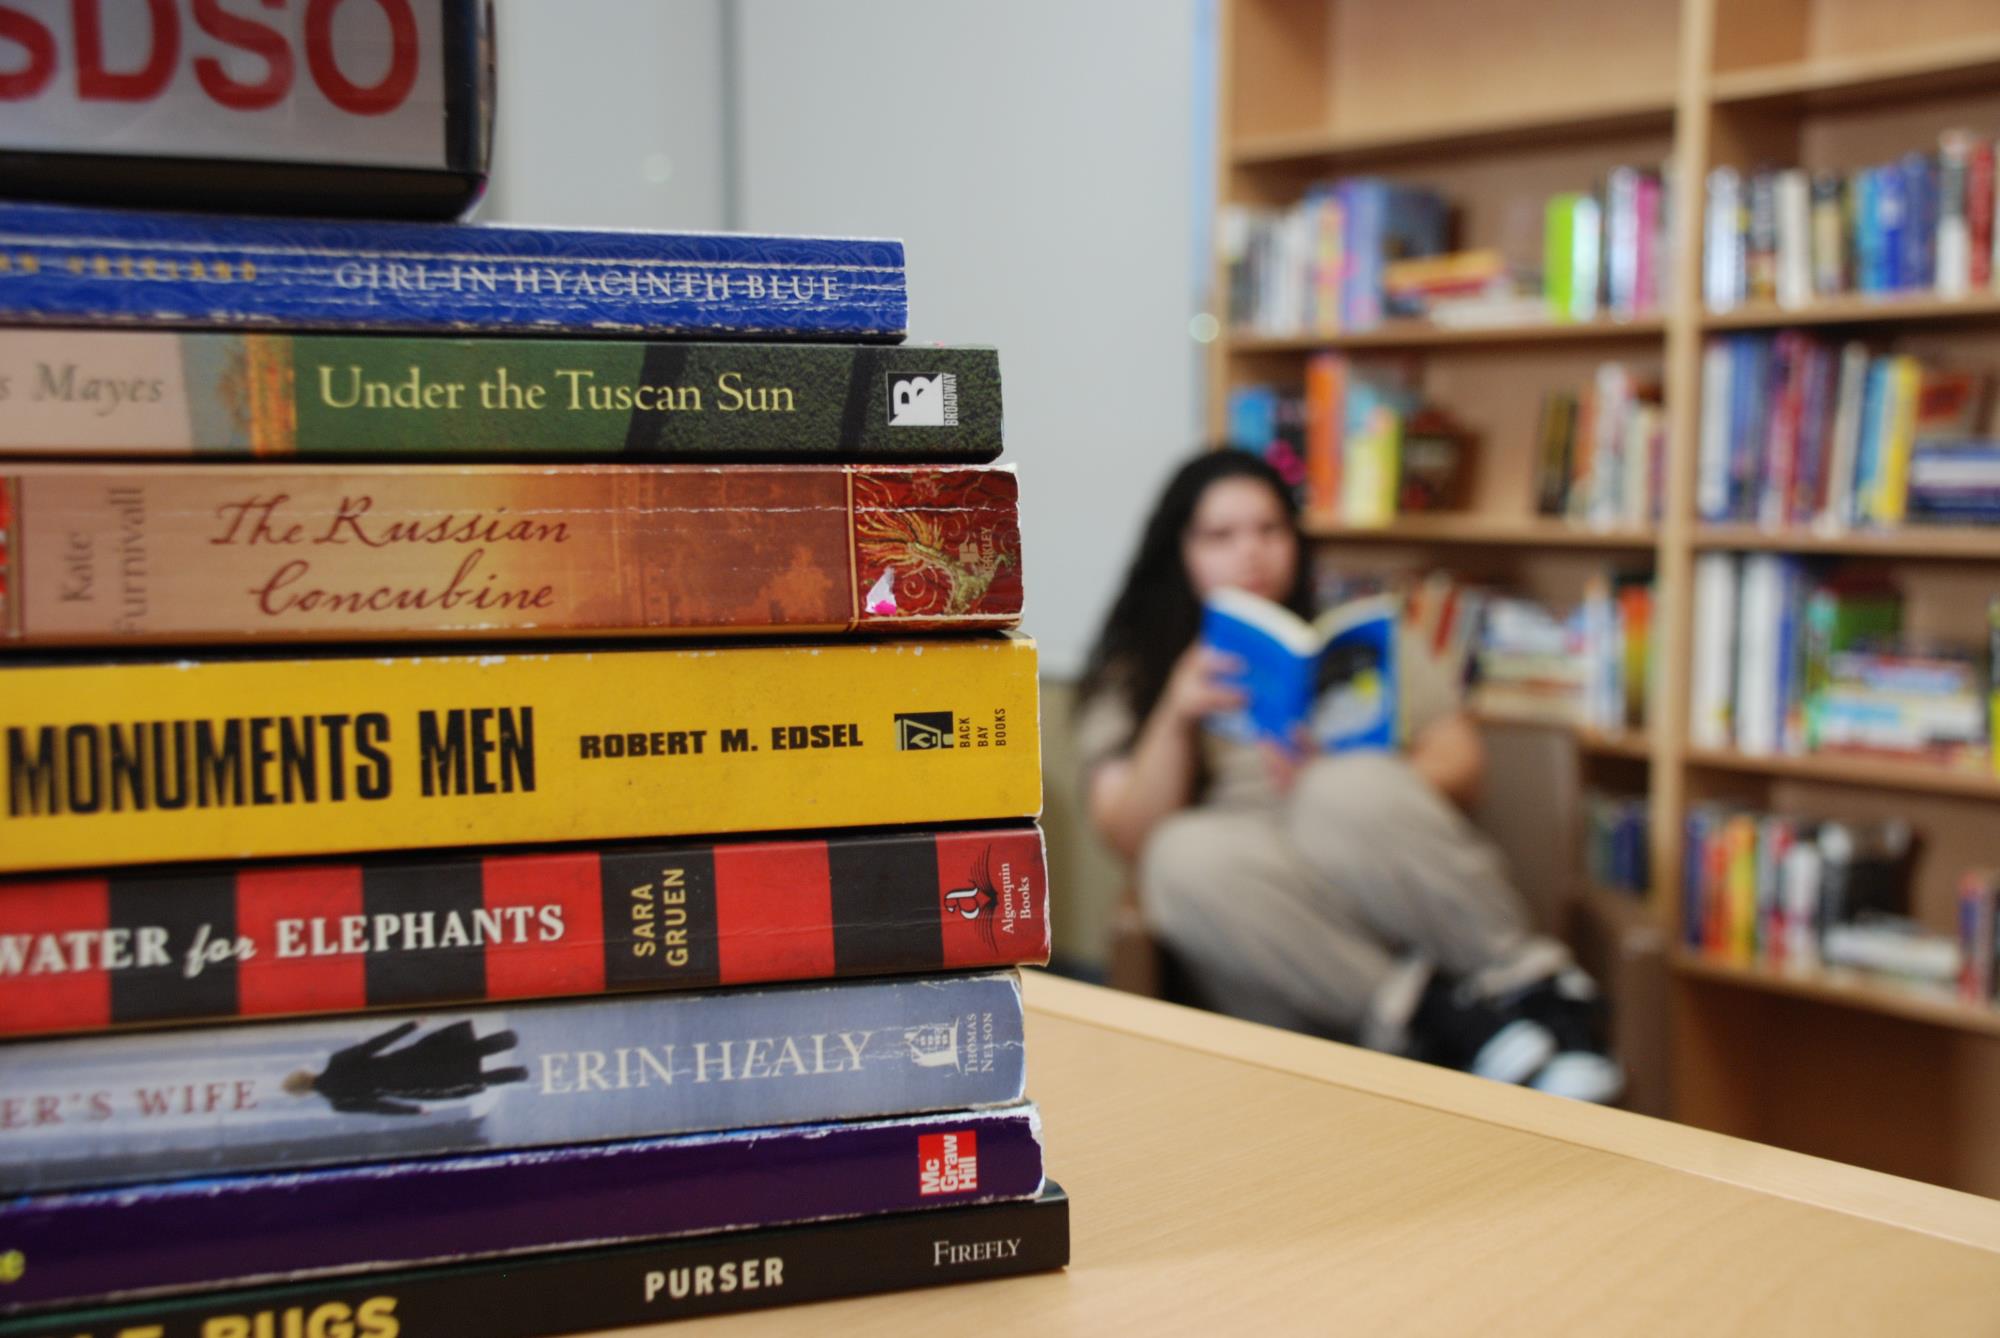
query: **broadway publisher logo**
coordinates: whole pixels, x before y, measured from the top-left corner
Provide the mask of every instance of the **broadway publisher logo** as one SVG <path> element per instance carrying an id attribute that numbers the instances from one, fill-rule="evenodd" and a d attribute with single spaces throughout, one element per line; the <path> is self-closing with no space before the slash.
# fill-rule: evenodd
<path id="1" fill-rule="evenodd" d="M 952 711 L 937 712 L 899 713 L 894 717 L 897 750 L 933 750 L 951 747 L 954 723 Z"/>
<path id="2" fill-rule="evenodd" d="M 976 1132 L 971 1130 L 952 1133 L 919 1135 L 920 1196 L 976 1191 L 978 1187 L 976 1147 Z"/>
<path id="3" fill-rule="evenodd" d="M 959 424 L 955 373 L 924 374 L 891 372 L 887 374 L 889 427 L 955 427 Z"/>
<path id="4" fill-rule="evenodd" d="M 934 1023 L 906 1029 L 903 1036 L 912 1061 L 918 1067 L 943 1067 L 960 1068 L 958 1045 L 959 1022 L 955 1019 L 948 1023 Z"/>

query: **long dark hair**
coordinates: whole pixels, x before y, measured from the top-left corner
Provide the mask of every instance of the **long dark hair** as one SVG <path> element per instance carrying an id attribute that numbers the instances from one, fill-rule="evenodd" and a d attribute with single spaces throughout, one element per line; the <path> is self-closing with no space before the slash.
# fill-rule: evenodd
<path id="1" fill-rule="evenodd" d="M 1143 530 L 1140 545 L 1088 662 L 1078 690 L 1081 701 L 1104 689 L 1121 693 L 1137 721 L 1143 721 L 1161 696 L 1175 662 L 1199 631 L 1201 607 L 1183 560 L 1183 542 L 1200 501 L 1211 485 L 1224 479 L 1248 478 L 1265 484 L 1279 500 L 1296 535 L 1298 528 L 1298 502 L 1275 469 L 1259 457 L 1237 449 L 1210 449 L 1188 460 L 1168 482 Z M 1303 616 L 1310 613 L 1310 590 L 1302 546 L 1286 605 Z"/>

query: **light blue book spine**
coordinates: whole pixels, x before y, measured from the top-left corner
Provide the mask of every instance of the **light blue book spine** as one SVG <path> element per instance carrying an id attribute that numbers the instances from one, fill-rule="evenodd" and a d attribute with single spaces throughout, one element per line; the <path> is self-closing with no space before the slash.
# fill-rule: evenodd
<path id="1" fill-rule="evenodd" d="M 815 336 L 861 340 L 898 340 L 907 328 L 904 247 L 894 240 L 819 238 L 236 217 L 0 204 L 0 321 L 148 326 L 568 333 Z"/>
<path id="2" fill-rule="evenodd" d="M 1020 983 L 1013 971 L 767 989 L 615 998 L 426 1014 L 371 1013 L 311 1022 L 258 1024 L 15 1044 L 0 1050 L 0 1097 L 18 1116 L 0 1139 L 0 1192 L 11 1193 L 184 1176 L 579 1143 L 983 1107 L 1021 1099 L 1024 1082 Z"/>

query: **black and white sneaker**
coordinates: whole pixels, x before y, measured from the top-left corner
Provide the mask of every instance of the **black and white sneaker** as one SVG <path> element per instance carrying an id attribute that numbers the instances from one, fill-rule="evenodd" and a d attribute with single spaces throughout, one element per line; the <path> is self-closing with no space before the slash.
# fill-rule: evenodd
<path id="1" fill-rule="evenodd" d="M 1555 1035 L 1539 1021 L 1481 998 L 1474 989 L 1433 972 L 1419 1000 L 1411 1023 L 1416 1057 L 1496 1081 L 1513 1084 L 1526 1083 L 1556 1059 L 1559 1048 Z"/>
<path id="2" fill-rule="evenodd" d="M 1546 1093 L 1597 1104 L 1610 1104 L 1623 1094 L 1626 1076 L 1621 1065 L 1606 1053 L 1603 999 L 1588 975 L 1572 967 L 1547 978 L 1506 1001 L 1519 1014 L 1543 1026 L 1555 1038 L 1556 1052 L 1529 1081 L 1529 1085 Z"/>

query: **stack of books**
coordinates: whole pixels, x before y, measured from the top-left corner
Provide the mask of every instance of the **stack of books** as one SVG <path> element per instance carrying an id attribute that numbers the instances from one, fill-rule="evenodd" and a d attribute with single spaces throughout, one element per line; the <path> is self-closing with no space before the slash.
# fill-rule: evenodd
<path id="1" fill-rule="evenodd" d="M 1067 1200 L 1044 1179 L 1039 1116 L 1025 1098 L 1019 965 L 1048 956 L 1034 645 L 1016 632 L 1022 593 L 1015 475 L 1000 466 L 1000 382 L 991 349 L 906 347 L 903 248 L 889 241 L 317 221 L 0 203 L 0 643 L 5 798 L 0 843 L 0 1332 L 552 1334 L 1059 1267 L 1068 1259 Z"/>
<path id="2" fill-rule="evenodd" d="M 1705 351 L 1696 503 L 1701 520 L 1837 530 L 1919 523 L 1991 523 L 2000 518 L 2000 447 L 1989 426 L 1990 378 L 1984 373 L 1927 366 L 1915 356 L 1878 354 L 1856 340 L 1837 346 L 1799 330 L 1711 339 Z"/>
<path id="3" fill-rule="evenodd" d="M 1495 593 L 1485 597 L 1472 655 L 1473 683 L 1470 700 L 1476 710 L 1493 717 L 1600 731 L 1644 729 L 1654 678 L 1653 594 L 1651 578 L 1635 573 L 1604 571 L 1589 576 L 1581 603 L 1562 614 L 1533 599 Z"/>
<path id="4" fill-rule="evenodd" d="M 1993 290 L 1997 271 L 1995 142 L 1991 136 L 1957 128 L 1941 135 L 1935 152 L 1912 151 L 1889 163 L 1846 171 L 1719 167 L 1709 173 L 1704 258 L 1704 294 L 1711 309 L 1726 310 L 1750 301 L 1798 307 L 1814 299 L 1853 293 L 1869 295 L 1930 292 L 1949 297 Z"/>
<path id="5" fill-rule="evenodd" d="M 1992 766 L 1989 717 L 1995 686 L 1990 649 L 1914 639 L 1903 632 L 1902 600 L 1893 587 L 1866 575 L 1819 574 L 1806 560 L 1790 555 L 1709 553 L 1697 557 L 1694 572 L 1695 654 L 1691 691 L 1690 737 L 1695 746 L 1761 754 L 1860 753 L 1972 770 Z M 2000 619 L 2000 600 L 1988 615 Z"/>

